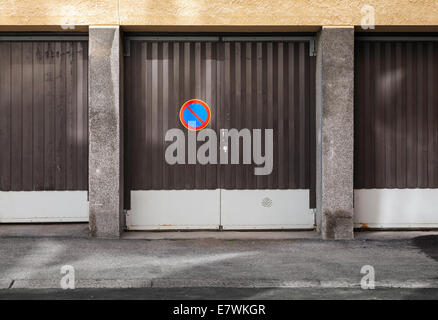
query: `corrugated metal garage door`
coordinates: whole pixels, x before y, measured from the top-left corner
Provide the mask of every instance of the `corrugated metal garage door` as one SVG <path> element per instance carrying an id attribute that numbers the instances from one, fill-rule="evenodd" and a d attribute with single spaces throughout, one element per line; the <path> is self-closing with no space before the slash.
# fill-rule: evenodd
<path id="1" fill-rule="evenodd" d="M 126 134 L 126 183 L 130 190 L 163 190 L 216 189 L 218 185 L 216 165 L 168 165 L 165 161 L 164 156 L 166 143 L 164 137 L 169 128 L 183 128 L 178 118 L 180 109 L 183 103 L 193 97 L 203 100 L 212 106 L 218 106 L 220 87 L 220 72 L 218 42 L 165 42 L 131 41 L 130 54 L 125 60 Z M 218 107 L 211 109 L 212 113 L 209 128 L 216 129 Z"/>
<path id="2" fill-rule="evenodd" d="M 366 38 L 356 42 L 355 117 L 355 219 L 357 226 L 393 228 L 406 227 L 429 227 L 438 226 L 438 132 L 438 42 L 433 39 L 411 38 L 388 39 L 380 38 Z"/>
<path id="3" fill-rule="evenodd" d="M 268 175 L 254 175 L 252 165 L 220 165 L 221 207 L 221 223 L 224 229 L 257 229 L 310 228 L 313 224 L 313 216 L 309 207 L 309 191 L 315 170 L 310 170 L 314 156 L 314 82 L 314 57 L 310 55 L 309 41 L 262 41 L 255 39 L 226 38 L 223 44 L 224 58 L 223 79 L 224 89 L 219 122 L 221 128 L 273 129 L 274 138 L 273 171 Z"/>
<path id="4" fill-rule="evenodd" d="M 88 177 L 88 113 L 87 90 L 88 48 L 87 41 L 81 41 L 60 37 L 56 39 L 33 37 L 22 41 L 18 38 L 1 38 L 0 47 L 0 150 L 0 222 L 59 221 L 88 221 L 87 201 Z"/>
<path id="5" fill-rule="evenodd" d="M 220 128 L 230 129 L 234 128 L 265 129 L 270 128 L 274 129 L 274 169 L 271 175 L 254 176 L 252 166 L 223 166 L 220 186 L 225 189 L 309 189 L 311 181 L 310 168 L 311 157 L 310 152 L 310 140 L 314 138 L 314 121 L 310 122 L 310 118 L 314 119 L 313 95 L 314 69 L 314 57 L 309 56 L 309 43 L 305 41 L 270 41 L 241 41 L 237 40 L 224 43 L 224 72 L 223 76 L 224 90 L 222 107 L 219 118 Z"/>
<path id="6" fill-rule="evenodd" d="M 271 228 L 313 228 L 313 214 L 309 213 L 309 188 L 313 185 L 314 147 L 314 112 L 314 79 L 315 57 L 310 55 L 311 49 L 309 39 L 220 38 L 162 39 L 142 37 L 132 37 L 128 45 L 129 51 L 125 59 L 125 98 L 126 108 L 125 125 L 126 131 L 125 140 L 126 154 L 125 180 L 128 209 L 127 225 L 129 229 L 152 229 L 217 228 L 221 225 L 224 229 Z M 212 117 L 208 127 L 216 131 L 219 138 L 219 129 L 274 129 L 274 163 L 272 174 L 265 176 L 255 176 L 253 165 L 194 164 L 168 165 L 163 157 L 168 143 L 163 139 L 167 130 L 173 128 L 184 129 L 187 138 L 187 131 L 179 121 L 179 111 L 183 103 L 191 99 L 201 99 L 210 106 Z M 242 145 L 239 158 L 242 164 Z"/>

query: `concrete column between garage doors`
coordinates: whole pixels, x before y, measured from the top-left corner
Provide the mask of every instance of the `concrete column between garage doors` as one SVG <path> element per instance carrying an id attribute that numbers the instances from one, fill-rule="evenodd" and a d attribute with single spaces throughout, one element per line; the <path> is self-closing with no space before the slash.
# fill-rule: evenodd
<path id="1" fill-rule="evenodd" d="M 118 26 L 90 26 L 89 31 L 89 216 L 91 236 L 100 237 L 119 237 L 121 233 L 123 224 L 123 195 L 122 172 L 122 120 L 120 104 L 120 90 L 121 86 L 120 69 L 120 31 Z"/>
<path id="2" fill-rule="evenodd" d="M 353 239 L 353 160 L 354 94 L 354 27 L 323 27 L 318 35 L 317 48 L 316 95 L 317 160 L 317 180 L 316 184 L 317 206 L 317 223 L 318 229 L 324 239 Z"/>

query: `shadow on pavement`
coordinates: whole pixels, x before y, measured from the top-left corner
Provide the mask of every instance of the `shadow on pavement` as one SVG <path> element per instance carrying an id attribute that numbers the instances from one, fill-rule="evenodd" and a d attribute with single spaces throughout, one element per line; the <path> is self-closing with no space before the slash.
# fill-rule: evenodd
<path id="1" fill-rule="evenodd" d="M 423 251 L 425 254 L 436 261 L 438 261 L 438 235 L 428 235 L 426 236 L 420 236 L 413 239 L 413 244 Z"/>

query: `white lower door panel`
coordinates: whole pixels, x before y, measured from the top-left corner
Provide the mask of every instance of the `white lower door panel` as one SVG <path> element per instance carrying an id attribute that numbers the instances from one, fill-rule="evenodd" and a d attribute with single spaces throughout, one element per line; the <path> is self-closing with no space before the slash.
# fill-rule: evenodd
<path id="1" fill-rule="evenodd" d="M 39 222 L 88 222 L 88 208 L 87 191 L 21 191 L 15 192 L 9 191 L 7 192 L 0 192 L 0 223 Z"/>
<path id="2" fill-rule="evenodd" d="M 309 208 L 309 190 L 222 190 L 221 197 L 221 223 L 224 230 L 253 229 L 314 229 L 314 215 Z"/>
<path id="3" fill-rule="evenodd" d="M 218 229 L 220 222 L 220 190 L 156 190 L 151 191 L 131 191 L 131 210 L 128 211 L 126 218 L 126 225 L 129 230 L 155 230 L 190 229 Z"/>
<path id="4" fill-rule="evenodd" d="M 354 221 L 356 227 L 385 228 L 434 228 L 438 227 L 438 189 L 360 189 L 354 191 Z"/>

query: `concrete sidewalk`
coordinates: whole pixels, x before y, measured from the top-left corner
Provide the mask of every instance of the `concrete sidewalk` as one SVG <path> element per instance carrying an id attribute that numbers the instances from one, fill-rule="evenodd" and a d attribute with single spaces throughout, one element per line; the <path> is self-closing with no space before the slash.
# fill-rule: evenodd
<path id="1" fill-rule="evenodd" d="M 130 231 L 122 233 L 122 239 L 145 240 L 180 240 L 203 239 L 240 240 L 272 240 L 321 239 L 321 235 L 314 231 L 309 230 L 291 231 L 284 231 Z M 0 224 L 0 238 L 6 237 L 35 238 L 46 237 L 55 238 L 59 237 L 64 238 L 89 238 L 89 230 L 88 223 L 55 223 L 51 224 Z M 381 240 L 410 239 L 426 235 L 438 235 L 438 230 L 432 231 L 372 231 L 368 230 L 355 232 L 355 239 L 364 240 Z"/>
<path id="2" fill-rule="evenodd" d="M 130 239 L 110 240 L 92 239 L 59 234 L 55 236 L 22 236 L 0 231 L 0 289 L 39 288 L 60 288 L 60 281 L 63 276 L 60 272 L 62 266 L 71 265 L 75 268 L 76 288 L 192 288 L 201 287 L 224 288 L 360 288 L 361 266 L 370 265 L 375 268 L 377 288 L 438 288 L 438 232 L 422 232 L 401 234 L 380 233 L 358 234 L 355 241 L 324 241 L 317 239 L 219 239 L 159 240 Z"/>

